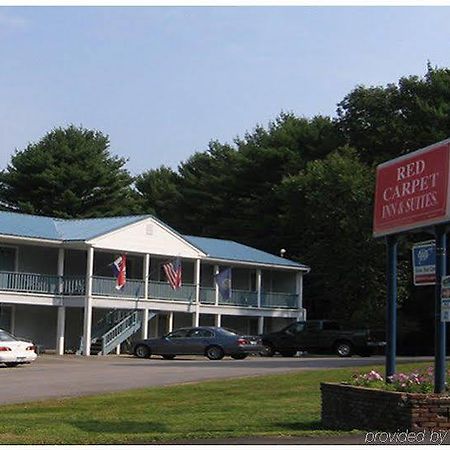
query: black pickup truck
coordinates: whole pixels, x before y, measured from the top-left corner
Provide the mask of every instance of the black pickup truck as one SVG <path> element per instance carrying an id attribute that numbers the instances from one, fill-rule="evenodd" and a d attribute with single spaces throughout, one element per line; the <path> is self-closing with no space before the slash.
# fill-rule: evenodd
<path id="1" fill-rule="evenodd" d="M 345 330 L 338 322 L 326 320 L 313 320 L 309 321 L 301 321 L 293 323 L 279 331 L 262 335 L 262 339 L 265 349 L 263 356 L 272 356 L 277 352 L 286 357 L 290 357 L 295 355 L 297 351 L 323 351 L 336 353 L 339 357 L 348 357 L 355 353 L 361 356 L 370 356 L 376 349 L 385 345 L 383 333 L 373 333 L 366 329 L 352 330 Z"/>

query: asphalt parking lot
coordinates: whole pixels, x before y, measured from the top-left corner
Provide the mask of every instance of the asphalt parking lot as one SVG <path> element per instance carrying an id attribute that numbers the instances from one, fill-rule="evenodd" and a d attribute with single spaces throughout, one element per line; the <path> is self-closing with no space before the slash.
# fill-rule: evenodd
<path id="1" fill-rule="evenodd" d="M 211 361 L 201 357 L 186 357 L 168 361 L 156 356 L 145 360 L 126 355 L 96 356 L 86 357 L 70 355 L 65 356 L 41 355 L 33 364 L 11 368 L 0 366 L 0 404 L 18 403 L 59 397 L 60 398 L 89 395 L 120 391 L 135 388 L 158 386 L 225 378 L 273 374 L 294 371 L 384 364 L 384 357 L 378 356 L 367 358 L 355 357 L 349 358 L 327 357 L 297 357 L 289 358 L 275 357 L 271 358 L 251 357 L 240 361 L 227 358 L 220 361 Z M 399 361 L 414 361 L 431 359 L 430 358 L 398 358 Z"/>

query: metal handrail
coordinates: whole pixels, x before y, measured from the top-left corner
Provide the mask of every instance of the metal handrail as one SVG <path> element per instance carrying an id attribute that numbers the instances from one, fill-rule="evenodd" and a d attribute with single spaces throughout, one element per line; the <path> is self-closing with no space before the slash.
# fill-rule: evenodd
<path id="1" fill-rule="evenodd" d="M 118 336 L 131 327 L 135 325 L 139 322 L 139 311 L 135 311 L 123 319 L 116 325 L 107 332 L 102 336 L 102 355 L 106 354 L 106 349 Z"/>

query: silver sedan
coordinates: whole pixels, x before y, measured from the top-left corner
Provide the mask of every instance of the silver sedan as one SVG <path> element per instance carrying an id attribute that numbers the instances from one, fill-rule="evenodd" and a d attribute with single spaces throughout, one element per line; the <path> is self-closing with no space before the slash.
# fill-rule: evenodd
<path id="1" fill-rule="evenodd" d="M 178 329 L 160 338 L 147 339 L 137 341 L 134 346 L 133 353 L 136 357 L 143 358 L 148 358 L 152 355 L 160 355 L 165 359 L 172 359 L 178 355 L 201 355 L 205 356 L 211 360 L 219 360 L 226 356 L 230 356 L 235 359 L 244 359 L 249 354 L 262 352 L 264 348 L 260 338 L 256 336 L 245 336 L 228 329 L 220 327 L 213 327 L 201 326 L 203 327 L 184 328 Z"/>

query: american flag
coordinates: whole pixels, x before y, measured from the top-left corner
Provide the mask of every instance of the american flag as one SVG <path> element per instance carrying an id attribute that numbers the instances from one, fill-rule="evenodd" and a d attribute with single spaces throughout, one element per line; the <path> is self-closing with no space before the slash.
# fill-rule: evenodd
<path id="1" fill-rule="evenodd" d="M 168 262 L 170 263 L 163 264 L 164 271 L 168 281 L 172 288 L 175 290 L 180 288 L 182 283 L 182 271 L 181 262 L 180 258 L 176 258 L 173 262 Z"/>

